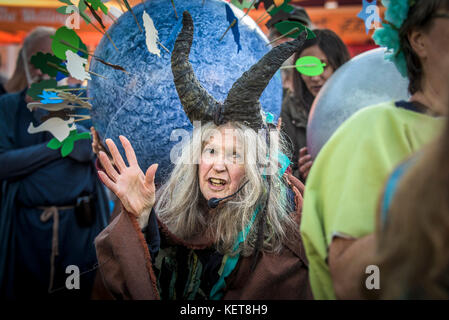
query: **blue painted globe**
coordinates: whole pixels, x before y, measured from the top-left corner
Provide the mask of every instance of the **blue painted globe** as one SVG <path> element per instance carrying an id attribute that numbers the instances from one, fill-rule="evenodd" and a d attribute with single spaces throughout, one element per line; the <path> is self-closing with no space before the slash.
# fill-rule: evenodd
<path id="1" fill-rule="evenodd" d="M 119 145 L 118 135 L 124 135 L 130 140 L 136 152 L 140 167 L 144 170 L 153 163 L 160 163 L 155 182 L 161 183 L 174 167 L 170 157 L 171 150 L 180 144 L 182 139 L 179 134 L 172 134 L 177 128 L 191 132 L 193 127 L 183 110 L 174 85 L 171 69 L 171 54 L 176 38 L 182 27 L 182 12 L 188 9 L 194 20 L 194 38 L 190 56 L 190 60 L 199 81 L 217 100 L 223 101 L 234 82 L 269 50 L 266 38 L 251 18 L 247 16 L 239 21 L 240 39 L 242 48 L 239 52 L 231 29 L 220 42 L 219 40 L 229 24 L 226 19 L 226 2 L 218 0 L 206 0 L 203 7 L 203 0 L 175 1 L 178 18 L 177 20 L 170 0 L 151 0 L 133 7 L 133 10 L 143 30 L 142 14 L 144 9 L 151 17 L 158 32 L 159 40 L 171 53 L 166 52 L 161 46 L 160 58 L 149 52 L 146 47 L 144 31 L 140 31 L 130 11 L 125 13 L 107 31 L 117 47 L 118 52 L 105 35 L 95 51 L 95 55 L 111 63 L 120 65 L 127 70 L 128 74 L 108 67 L 93 59 L 89 69 L 105 78 L 93 75 L 88 85 L 88 92 L 93 108 L 91 114 L 93 123 L 102 139 L 111 138 Z M 278 71 L 263 93 L 260 100 L 264 110 L 273 113 L 276 119 L 280 112 L 282 93 L 280 72 Z M 243 16 L 243 12 L 233 7 L 234 12 L 238 18 Z"/>

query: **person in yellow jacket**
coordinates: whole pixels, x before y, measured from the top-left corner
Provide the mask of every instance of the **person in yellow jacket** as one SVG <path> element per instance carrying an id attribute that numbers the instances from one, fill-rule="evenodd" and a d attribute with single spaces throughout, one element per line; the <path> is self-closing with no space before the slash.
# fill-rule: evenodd
<path id="1" fill-rule="evenodd" d="M 374 232 L 378 202 L 385 182 L 394 167 L 436 136 L 443 126 L 449 95 L 446 89 L 449 81 L 449 58 L 446 53 L 449 49 L 449 0 L 416 0 L 412 1 L 387 2 L 386 20 L 390 22 L 376 31 L 374 38 L 378 44 L 389 47 L 389 57 L 401 73 L 408 76 L 410 80 L 409 90 L 412 95 L 410 101 L 389 102 L 361 110 L 348 119 L 334 134 L 320 152 L 313 165 L 306 185 L 301 230 L 309 264 L 309 273 L 313 294 L 316 299 L 352 299 L 361 298 L 365 288 L 366 268 L 373 263 L 375 247 Z"/>

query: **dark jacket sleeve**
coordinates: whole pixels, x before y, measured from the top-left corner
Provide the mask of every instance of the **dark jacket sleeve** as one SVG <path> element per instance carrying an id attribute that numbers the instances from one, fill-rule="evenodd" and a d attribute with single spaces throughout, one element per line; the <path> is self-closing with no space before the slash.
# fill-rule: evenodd
<path id="1" fill-rule="evenodd" d="M 288 240 L 280 253 L 273 253 L 261 252 L 255 269 L 251 272 L 251 266 L 253 262 L 253 256 L 241 258 L 235 270 L 226 281 L 227 285 L 224 299 L 229 300 L 271 300 L 275 299 L 288 300 L 306 300 L 313 299 L 308 273 L 308 263 L 299 232 L 299 225 L 297 229 L 289 235 Z"/>
<path id="2" fill-rule="evenodd" d="M 45 143 L 37 144 L 29 147 L 17 148 L 16 133 L 15 125 L 17 121 L 17 106 L 18 100 L 22 97 L 18 94 L 8 94 L 0 98 L 0 180 L 14 178 L 31 173 L 40 167 L 61 157 L 58 151 L 47 148 Z"/>
<path id="3" fill-rule="evenodd" d="M 40 144 L 23 148 L 6 151 L 2 151 L 0 146 L 0 180 L 14 178 L 29 174 L 48 163 L 61 157 L 58 150 L 52 150 L 46 147 L 46 143 Z"/>

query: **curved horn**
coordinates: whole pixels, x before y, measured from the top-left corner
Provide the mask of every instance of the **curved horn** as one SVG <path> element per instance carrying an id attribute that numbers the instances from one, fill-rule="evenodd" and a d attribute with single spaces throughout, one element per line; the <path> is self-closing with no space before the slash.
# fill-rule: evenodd
<path id="1" fill-rule="evenodd" d="M 215 111 L 219 102 L 214 99 L 204 88 L 199 82 L 196 77 L 189 59 L 189 55 L 193 39 L 193 21 L 189 12 L 183 11 L 183 27 L 176 40 L 171 58 L 171 64 L 174 81 L 177 92 L 185 112 L 192 123 L 196 120 L 213 120 Z"/>
<path id="2" fill-rule="evenodd" d="M 252 128 L 260 128 L 262 121 L 260 114 L 260 107 L 259 99 L 262 93 L 275 73 L 280 67 L 284 61 L 288 58 L 303 45 L 306 39 L 306 32 L 302 32 L 297 39 L 282 44 L 272 49 L 238 79 L 234 84 L 229 92 L 224 104 L 223 116 L 225 121 L 231 119 L 235 121 L 248 122 Z"/>

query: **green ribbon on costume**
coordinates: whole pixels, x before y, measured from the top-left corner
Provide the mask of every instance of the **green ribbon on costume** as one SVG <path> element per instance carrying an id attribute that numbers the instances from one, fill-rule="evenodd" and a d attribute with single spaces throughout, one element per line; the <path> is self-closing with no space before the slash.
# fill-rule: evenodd
<path id="1" fill-rule="evenodd" d="M 210 300 L 218 300 L 222 299 L 223 295 L 223 290 L 225 287 L 225 278 L 229 276 L 235 268 L 237 264 L 240 257 L 240 253 L 237 253 L 233 255 L 226 254 L 223 258 L 221 267 L 218 273 L 219 273 L 220 277 L 213 287 L 210 294 Z M 237 251 L 241 243 L 244 242 L 260 210 L 260 205 L 258 205 L 255 210 L 251 219 L 244 231 L 240 231 L 237 238 L 236 242 L 233 248 L 233 252 Z M 280 152 L 278 154 L 278 160 L 281 166 L 279 170 L 279 177 L 282 177 L 285 172 L 290 164 L 291 163 L 288 157 L 284 153 Z M 265 113 L 267 123 L 274 123 L 274 117 L 270 112 Z M 264 169 L 263 177 L 266 178 L 266 169 Z"/>
<path id="2" fill-rule="evenodd" d="M 224 255 L 222 265 L 220 271 L 219 270 L 220 277 L 217 282 L 213 287 L 210 294 L 210 300 L 220 300 L 223 296 L 223 290 L 225 286 L 225 282 L 224 279 L 230 275 L 235 268 L 240 257 L 240 253 L 237 253 L 233 255 Z M 233 252 L 237 251 L 241 243 L 244 242 L 255 220 L 257 215 L 260 210 L 260 206 L 258 206 L 255 211 L 250 221 L 246 227 L 244 231 L 240 231 L 236 242 L 233 249 Z"/>

